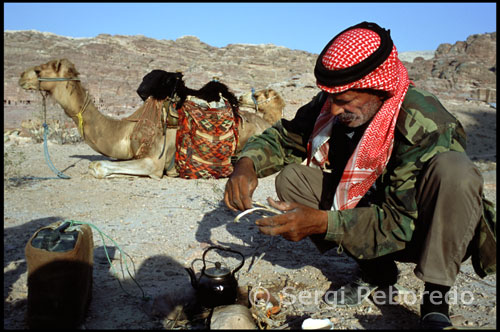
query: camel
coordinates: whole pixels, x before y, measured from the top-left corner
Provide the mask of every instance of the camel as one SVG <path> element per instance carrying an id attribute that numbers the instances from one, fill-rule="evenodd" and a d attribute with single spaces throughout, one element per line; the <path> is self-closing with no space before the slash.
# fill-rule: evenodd
<path id="1" fill-rule="evenodd" d="M 283 111 L 285 106 L 285 102 L 278 92 L 272 89 L 268 88 L 256 92 L 252 91 L 247 93 L 240 96 L 238 100 L 240 108 L 255 108 L 257 112 L 261 114 L 264 120 L 271 124 L 273 124 L 279 120 L 283 117 Z"/>
<path id="2" fill-rule="evenodd" d="M 19 84 L 23 89 L 44 91 L 56 101 L 63 109 L 66 115 L 73 119 L 84 141 L 95 151 L 116 161 L 103 160 L 91 162 L 89 166 L 89 173 L 99 179 L 125 175 L 130 176 L 148 176 L 154 179 L 161 179 L 165 173 L 169 176 L 175 176 L 175 172 L 172 172 L 172 165 L 175 160 L 175 130 L 167 129 L 165 135 L 161 129 L 156 128 L 147 155 L 142 156 L 138 155 L 141 145 L 132 135 L 136 122 L 126 119 L 118 119 L 102 114 L 91 101 L 92 99 L 88 93 L 82 86 L 78 77 L 79 74 L 73 63 L 66 59 L 60 59 L 27 69 L 20 75 Z M 238 128 L 239 136 L 239 142 L 237 150 L 241 150 L 248 138 L 265 130 L 270 124 L 256 114 L 241 112 L 242 119 Z M 143 104 L 134 114 L 138 113 L 145 104 Z"/>

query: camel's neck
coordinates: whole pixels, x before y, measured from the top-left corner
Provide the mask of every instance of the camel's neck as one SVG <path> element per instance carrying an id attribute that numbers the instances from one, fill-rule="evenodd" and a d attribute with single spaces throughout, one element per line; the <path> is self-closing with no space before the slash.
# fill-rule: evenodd
<path id="1" fill-rule="evenodd" d="M 84 105 L 86 97 L 86 92 L 83 88 L 79 82 L 71 81 L 66 82 L 62 82 L 57 84 L 54 89 L 50 92 L 55 101 L 61 105 L 67 115 L 75 120 L 77 118 L 77 114 L 80 112 Z"/>
<path id="2" fill-rule="evenodd" d="M 116 134 L 123 131 L 127 131 L 133 124 L 129 122 L 111 118 L 100 113 L 93 103 L 92 98 L 79 83 L 73 81 L 68 84 L 62 83 L 55 88 L 51 93 L 54 98 L 61 106 L 67 115 L 72 118 L 78 128 L 80 134 L 87 144 L 96 151 L 107 156 L 119 159 L 125 159 L 130 158 L 130 151 L 127 149 L 120 149 L 122 142 L 116 142 Z"/>

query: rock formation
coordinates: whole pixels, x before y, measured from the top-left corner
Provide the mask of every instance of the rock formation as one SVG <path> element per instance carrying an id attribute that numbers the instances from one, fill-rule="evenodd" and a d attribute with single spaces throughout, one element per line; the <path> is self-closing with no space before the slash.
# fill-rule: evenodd
<path id="1" fill-rule="evenodd" d="M 132 36 L 101 34 L 92 38 L 72 38 L 36 31 L 4 31 L 4 115 L 20 108 L 26 112 L 40 111 L 40 94 L 23 91 L 17 84 L 20 74 L 25 68 L 58 58 L 67 58 L 74 63 L 81 73 L 82 82 L 95 98 L 94 102 L 104 114 L 127 116 L 143 102 L 135 92 L 144 75 L 156 68 L 171 71 L 182 70 L 187 85 L 197 89 L 216 76 L 237 95 L 250 91 L 253 86 L 256 90 L 271 87 L 280 93 L 286 101 L 285 115 L 294 113 L 299 106 L 306 102 L 319 91 L 315 84 L 313 69 L 318 55 L 298 50 L 292 50 L 270 44 L 263 45 L 231 44 L 220 48 L 211 46 L 192 36 L 186 36 L 173 40 L 157 40 L 140 35 Z M 408 68 L 410 76 L 416 84 L 444 98 L 464 100 L 475 99 L 496 104 L 496 32 L 469 36 L 466 41 L 459 41 L 454 44 L 443 43 L 436 50 L 432 58 L 420 56 L 401 57 L 414 60 L 411 62 L 403 61 Z M 48 105 L 49 111 L 58 106 Z"/>
<path id="2" fill-rule="evenodd" d="M 446 97 L 456 99 L 474 99 L 491 103 L 496 103 L 496 32 L 483 34 L 477 34 L 469 36 L 466 41 L 459 41 L 454 44 L 444 43 L 438 47 L 433 58 L 426 60 L 422 58 L 415 58 L 412 63 L 404 62 L 408 69 L 410 76 L 414 82 L 428 90 L 437 94 L 441 97 Z"/>

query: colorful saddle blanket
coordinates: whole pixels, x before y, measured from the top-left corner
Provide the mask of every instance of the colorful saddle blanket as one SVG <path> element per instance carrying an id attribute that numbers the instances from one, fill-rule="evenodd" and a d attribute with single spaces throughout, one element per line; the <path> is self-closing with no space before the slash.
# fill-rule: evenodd
<path id="1" fill-rule="evenodd" d="M 236 150 L 238 137 L 237 128 L 237 119 L 229 103 L 223 99 L 219 102 L 208 103 L 200 99 L 190 97 L 178 111 L 178 128 L 176 138 L 176 168 L 180 177 L 191 179 L 203 179 L 228 177 L 234 169 L 230 159 Z"/>

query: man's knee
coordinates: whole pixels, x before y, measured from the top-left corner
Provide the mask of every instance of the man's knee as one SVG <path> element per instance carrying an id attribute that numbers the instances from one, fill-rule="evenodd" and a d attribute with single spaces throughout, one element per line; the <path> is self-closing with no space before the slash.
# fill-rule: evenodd
<path id="1" fill-rule="evenodd" d="M 299 164 L 289 164 L 282 169 L 275 179 L 275 183 L 276 189 L 278 196 L 280 196 L 289 189 L 291 184 L 296 183 L 297 177 L 299 172 L 298 170 Z"/>
<path id="2" fill-rule="evenodd" d="M 314 168 L 299 164 L 291 164 L 284 167 L 284 168 L 278 175 L 275 181 L 276 191 L 280 200 L 300 203 L 311 207 L 318 208 L 319 201 L 321 196 L 322 184 L 322 172 L 320 169 Z"/>
<path id="3" fill-rule="evenodd" d="M 468 157 L 465 153 L 461 153 L 453 151 L 448 151 L 435 155 L 429 162 L 427 171 L 432 179 L 436 181 L 441 185 L 452 185 L 459 188 L 477 188 L 482 190 L 483 180 L 481 173 Z"/>

